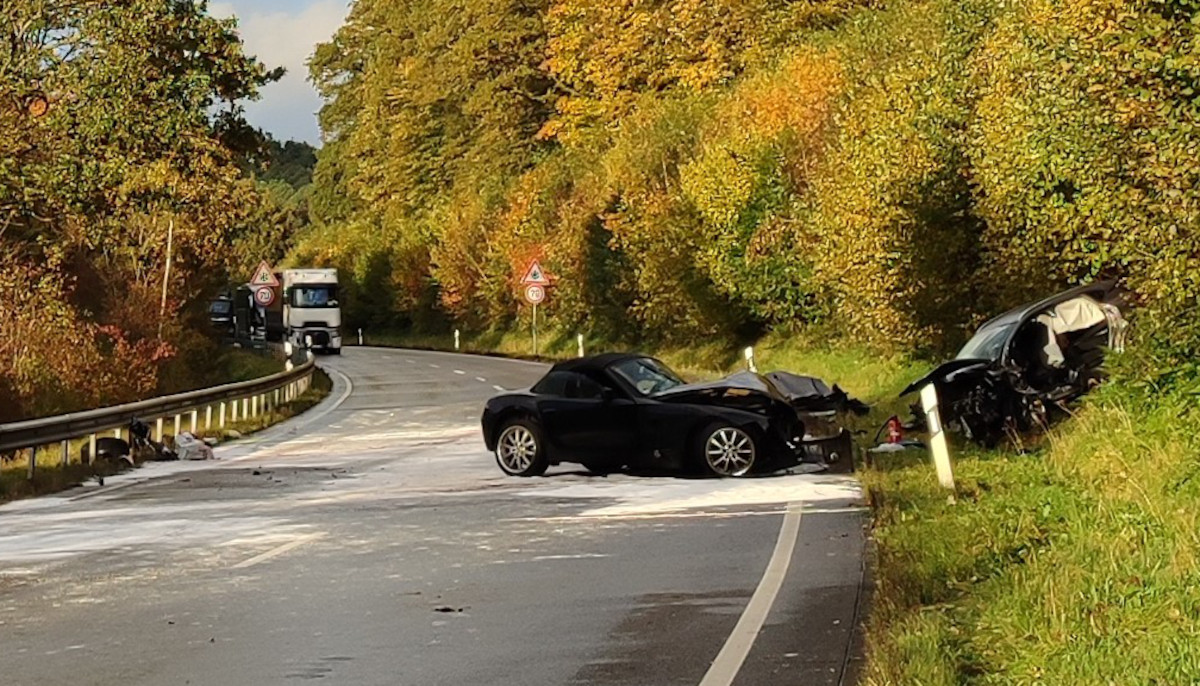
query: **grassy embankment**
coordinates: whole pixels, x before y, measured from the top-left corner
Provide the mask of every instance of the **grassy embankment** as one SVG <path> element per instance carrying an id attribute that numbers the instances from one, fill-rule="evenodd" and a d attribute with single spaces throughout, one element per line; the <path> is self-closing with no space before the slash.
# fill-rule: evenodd
<path id="1" fill-rule="evenodd" d="M 28 476 L 29 455 L 24 451 L 13 459 L 0 462 L 0 502 L 53 493 L 76 487 L 88 479 L 100 476 L 109 476 L 123 470 L 120 466 L 104 461 L 89 465 L 81 459 L 86 440 L 71 441 L 69 450 L 70 462 L 64 466 L 61 462 L 61 454 L 57 449 L 39 453 L 36 471 L 32 480 Z M 227 421 L 225 430 L 213 430 L 208 434 L 222 441 L 256 432 L 295 416 L 317 404 L 329 393 L 331 382 L 325 373 L 317 369 L 309 390 L 293 401 L 251 418 L 240 419 L 236 422 Z M 271 358 L 242 351 L 230 351 L 223 361 L 228 373 L 228 382 L 234 382 L 255 379 L 281 371 L 280 362 Z M 196 433 L 201 439 L 207 435 L 201 430 Z M 169 433 L 173 427 L 167 426 L 164 430 Z"/>
<path id="2" fill-rule="evenodd" d="M 1200 677 L 1200 489 L 1200 417 L 1193 396 L 1155 396 L 1152 391 L 1113 384 L 1092 395 L 1074 417 L 1028 447 L 1024 455 L 1012 450 L 983 451 L 960 443 L 954 446 L 958 499 L 950 504 L 924 453 L 884 457 L 859 473 L 873 506 L 876 550 L 875 591 L 868 626 L 869 657 L 864 682 L 871 685 L 1040 684 L 1059 686 L 1198 683 Z M 855 346 L 832 347 L 773 335 L 755 345 L 759 367 L 811 373 L 837 383 L 876 408 L 859 426 L 865 444 L 885 417 L 905 408 L 895 394 L 929 365 L 900 358 L 883 359 Z M 694 376 L 718 374 L 741 364 L 737 347 L 712 343 L 683 350 L 656 351 L 665 359 Z M 529 336 L 523 333 L 464 339 L 463 350 L 529 354 Z M 375 336 L 368 343 L 447 349 L 453 339 L 442 337 Z M 544 352 L 551 358 L 574 354 L 574 338 L 547 335 Z"/>

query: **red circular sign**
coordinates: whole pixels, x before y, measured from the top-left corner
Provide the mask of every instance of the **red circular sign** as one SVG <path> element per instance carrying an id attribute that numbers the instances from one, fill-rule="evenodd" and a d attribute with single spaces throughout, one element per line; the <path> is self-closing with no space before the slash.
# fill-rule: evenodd
<path id="1" fill-rule="evenodd" d="M 532 304 L 537 304 L 543 302 L 545 299 L 546 293 L 543 286 L 535 284 L 530 284 L 525 291 L 525 296 L 528 302 Z"/>
<path id="2" fill-rule="evenodd" d="M 274 303 L 276 295 L 273 289 L 268 287 L 263 287 L 254 290 L 254 300 L 259 306 L 268 307 Z"/>

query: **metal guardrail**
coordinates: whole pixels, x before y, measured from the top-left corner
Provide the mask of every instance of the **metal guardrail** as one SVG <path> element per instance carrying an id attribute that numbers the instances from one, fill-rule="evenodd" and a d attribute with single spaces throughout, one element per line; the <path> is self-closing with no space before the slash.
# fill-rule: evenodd
<path id="1" fill-rule="evenodd" d="M 34 450 L 34 457 L 38 448 L 62 442 L 64 464 L 68 459 L 68 441 L 79 438 L 90 439 L 89 460 L 96 459 L 95 441 L 98 434 L 105 431 L 122 431 L 134 417 L 145 421 L 156 420 L 157 441 L 163 439 L 164 419 L 174 417 L 174 435 L 180 432 L 184 415 L 189 415 L 191 432 L 196 432 L 200 425 L 199 412 L 204 410 L 204 430 L 211 429 L 215 421 L 220 429 L 224 427 L 228 418 L 235 423 L 241 417 L 252 417 L 295 399 L 308 389 L 316 364 L 311 357 L 292 369 L 255 380 L 234 383 L 110 407 L 0 425 L 0 453 L 26 449 Z"/>

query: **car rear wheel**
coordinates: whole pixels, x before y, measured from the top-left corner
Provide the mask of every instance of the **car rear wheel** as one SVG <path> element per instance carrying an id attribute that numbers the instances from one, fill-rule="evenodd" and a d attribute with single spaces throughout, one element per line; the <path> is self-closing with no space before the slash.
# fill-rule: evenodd
<path id="1" fill-rule="evenodd" d="M 507 474 L 517 476 L 535 476 L 543 474 L 549 465 L 540 432 L 535 424 L 529 420 L 519 419 L 507 423 L 502 430 L 496 445 L 495 454 L 499 466 Z"/>
<path id="2" fill-rule="evenodd" d="M 753 437 L 743 429 L 726 425 L 715 425 L 702 433 L 702 453 L 703 465 L 710 474 L 725 477 L 738 477 L 748 475 L 755 465 L 758 451 Z"/>

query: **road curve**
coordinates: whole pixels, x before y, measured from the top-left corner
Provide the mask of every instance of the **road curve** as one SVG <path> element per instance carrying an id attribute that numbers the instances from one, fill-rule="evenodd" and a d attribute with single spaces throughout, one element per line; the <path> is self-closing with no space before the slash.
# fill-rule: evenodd
<path id="1" fill-rule="evenodd" d="M 400 350 L 352 348 L 322 362 L 335 381 L 332 396 L 307 414 L 244 441 L 220 447 L 214 463 L 155 463 L 99 486 L 0 507 L 0 673 L 6 686 L 177 684 L 225 686 L 240 684 L 512 685 L 745 686 L 854 684 L 856 627 L 861 595 L 865 522 L 855 481 L 841 476 L 789 475 L 741 480 L 593 477 L 564 465 L 535 480 L 505 477 L 483 447 L 477 424 L 483 401 L 498 390 L 529 386 L 544 370 L 544 365 L 503 359 Z"/>

